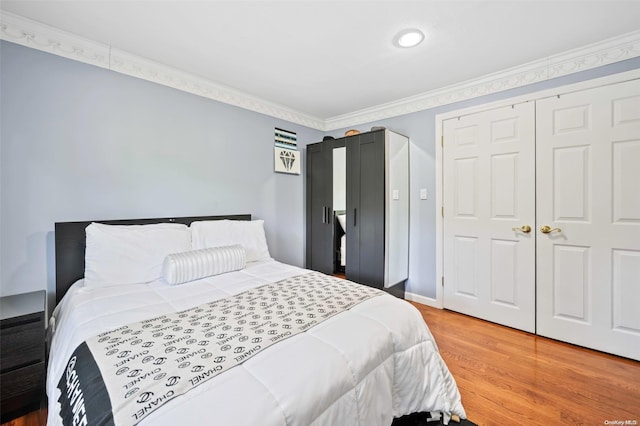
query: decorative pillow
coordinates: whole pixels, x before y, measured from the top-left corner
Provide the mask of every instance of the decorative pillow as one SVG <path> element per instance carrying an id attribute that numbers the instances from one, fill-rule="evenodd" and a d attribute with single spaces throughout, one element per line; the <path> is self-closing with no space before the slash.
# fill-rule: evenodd
<path id="1" fill-rule="evenodd" d="M 197 221 L 191 223 L 192 239 L 192 249 L 199 249 L 235 245 L 237 244 L 243 246 L 246 252 L 246 261 L 249 262 L 267 260 L 271 259 L 267 245 L 264 229 L 264 220 L 245 221 L 227 220 L 217 220 L 215 221 Z"/>
<path id="2" fill-rule="evenodd" d="M 246 254 L 244 248 L 240 245 L 235 245 L 231 246 L 219 247 L 187 251 L 179 253 L 170 254 L 164 259 L 163 268 L 163 278 L 170 284 L 179 284 L 211 276 L 243 269 L 246 264 Z"/>
<path id="3" fill-rule="evenodd" d="M 85 286 L 90 287 L 146 283 L 162 277 L 162 262 L 167 254 L 191 250 L 191 234 L 187 225 L 166 223 L 145 225 L 109 225 L 93 223 L 86 227 L 85 274 Z"/>

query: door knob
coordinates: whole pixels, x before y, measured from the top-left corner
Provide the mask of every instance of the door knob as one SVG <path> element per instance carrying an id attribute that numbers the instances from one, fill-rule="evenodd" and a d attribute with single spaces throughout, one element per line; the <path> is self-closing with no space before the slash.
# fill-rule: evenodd
<path id="1" fill-rule="evenodd" d="M 530 233 L 531 231 L 531 227 L 528 225 L 523 225 L 523 226 L 519 228 L 515 227 L 511 229 L 514 231 L 520 231 L 524 233 Z"/>
<path id="2" fill-rule="evenodd" d="M 552 228 L 549 226 L 545 225 L 541 227 L 540 230 L 542 233 L 547 234 L 557 231 L 558 232 L 562 232 L 560 228 Z"/>

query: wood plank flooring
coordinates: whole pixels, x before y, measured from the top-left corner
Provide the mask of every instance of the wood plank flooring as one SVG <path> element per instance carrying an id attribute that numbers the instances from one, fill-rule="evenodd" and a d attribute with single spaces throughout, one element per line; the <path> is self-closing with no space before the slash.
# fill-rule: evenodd
<path id="1" fill-rule="evenodd" d="M 412 303 L 418 308 L 432 331 L 444 359 L 457 382 L 468 417 L 480 426 L 501 425 L 614 425 L 613 421 L 621 421 L 620 426 L 640 425 L 640 363 L 540 337 L 459 314 Z M 46 408 L 4 424 L 3 426 L 40 426 L 46 424 Z"/>
<path id="2" fill-rule="evenodd" d="M 47 409 L 43 407 L 42 409 L 29 413 L 21 417 L 19 417 L 2 424 L 2 426 L 42 426 L 46 425 L 47 415 Z"/>
<path id="3" fill-rule="evenodd" d="M 490 323 L 449 311 L 445 311 L 413 303 L 419 309 L 435 338 L 444 359 L 457 382 L 468 418 L 480 425 L 607 425 L 606 421 L 629 421 L 627 425 L 640 425 L 640 363 L 630 360 L 582 348 Z"/>

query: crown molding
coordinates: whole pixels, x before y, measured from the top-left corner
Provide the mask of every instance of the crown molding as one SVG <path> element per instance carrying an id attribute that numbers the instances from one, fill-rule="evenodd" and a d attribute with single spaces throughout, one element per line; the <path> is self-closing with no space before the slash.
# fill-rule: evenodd
<path id="1" fill-rule="evenodd" d="M 110 70 L 149 81 L 227 104 L 235 106 L 319 130 L 324 127 L 324 120 L 294 110 L 283 106 L 213 82 L 204 78 L 152 61 L 116 48 L 112 48 L 110 56 Z"/>
<path id="2" fill-rule="evenodd" d="M 327 119 L 324 130 L 333 130 L 371 122 L 416 112 L 507 90 L 567 75 L 640 56 L 640 30 L 639 30 L 549 57 L 461 83 L 449 86 L 347 114 Z"/>
<path id="3" fill-rule="evenodd" d="M 69 33 L 61 31 L 55 28 L 2 10 L 0 16 L 0 39 L 60 56 L 104 68 L 109 68 L 109 46 L 104 44 L 85 39 Z"/>
<path id="4" fill-rule="evenodd" d="M 8 12 L 3 11 L 0 15 L 0 39 L 35 49 L 149 81 L 214 100 L 319 130 L 324 129 L 324 120 L 296 111 L 292 109 L 236 90 L 200 77 L 107 45 L 96 42 Z"/>
<path id="5" fill-rule="evenodd" d="M 0 14 L 0 39 L 163 85 L 210 99 L 322 131 L 334 130 L 416 112 L 511 89 L 640 56 L 640 31 L 633 32 L 478 78 L 373 107 L 326 119 L 318 118 L 248 94 L 203 78 L 115 48 L 111 46 L 93 41 L 2 10 Z"/>

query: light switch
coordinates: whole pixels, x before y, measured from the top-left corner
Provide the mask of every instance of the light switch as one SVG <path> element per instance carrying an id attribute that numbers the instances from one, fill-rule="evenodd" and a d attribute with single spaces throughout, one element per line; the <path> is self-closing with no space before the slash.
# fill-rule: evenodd
<path id="1" fill-rule="evenodd" d="M 427 190 L 426 188 L 422 188 L 421 190 L 420 188 L 420 199 L 422 200 L 426 200 L 427 198 Z"/>
<path id="2" fill-rule="evenodd" d="M 395 200 L 399 200 L 399 190 L 396 189 L 392 191 L 392 199 Z"/>

